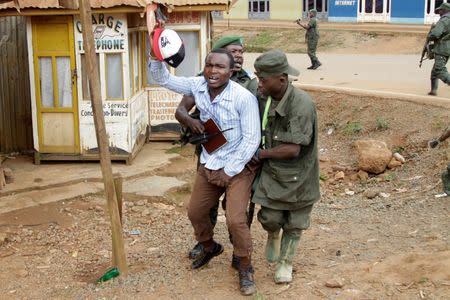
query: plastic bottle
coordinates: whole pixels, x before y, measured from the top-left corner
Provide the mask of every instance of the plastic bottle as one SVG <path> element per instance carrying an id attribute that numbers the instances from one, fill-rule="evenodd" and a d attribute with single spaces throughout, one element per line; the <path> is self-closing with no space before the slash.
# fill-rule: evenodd
<path id="1" fill-rule="evenodd" d="M 107 281 L 120 275 L 119 269 L 116 267 L 114 267 L 110 269 L 96 281 L 98 283 Z"/>

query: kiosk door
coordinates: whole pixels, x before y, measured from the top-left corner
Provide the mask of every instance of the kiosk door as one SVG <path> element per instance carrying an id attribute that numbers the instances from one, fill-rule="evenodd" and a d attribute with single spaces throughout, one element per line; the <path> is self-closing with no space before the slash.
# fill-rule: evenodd
<path id="1" fill-rule="evenodd" d="M 390 0 L 359 0 L 358 17 L 358 22 L 382 22 L 386 23 L 390 21 Z"/>
<path id="2" fill-rule="evenodd" d="M 439 14 L 435 14 L 435 9 L 441 5 L 443 3 L 450 3 L 450 0 L 423 0 L 426 2 L 425 7 L 425 24 L 431 24 L 435 23 L 439 20 L 440 16 Z"/>
<path id="3" fill-rule="evenodd" d="M 61 17 L 32 17 L 32 29 L 33 57 L 35 81 L 36 101 L 38 129 L 39 153 L 79 153 L 79 135 L 76 84 L 76 72 L 74 56 L 74 42 L 73 21 L 71 16 Z"/>

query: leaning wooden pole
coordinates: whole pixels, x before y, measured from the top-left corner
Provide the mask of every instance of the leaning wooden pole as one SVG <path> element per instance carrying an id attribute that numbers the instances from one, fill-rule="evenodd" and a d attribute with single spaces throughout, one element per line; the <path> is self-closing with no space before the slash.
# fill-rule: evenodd
<path id="1" fill-rule="evenodd" d="M 83 41 L 87 68 L 87 72 L 85 71 L 88 76 L 93 111 L 93 115 L 101 166 L 108 209 L 111 222 L 112 242 L 113 261 L 120 270 L 121 275 L 126 276 L 128 273 L 122 230 L 113 178 L 110 153 L 109 150 L 109 140 L 107 136 L 101 96 L 98 62 L 96 58 L 94 38 L 92 28 L 92 14 L 89 0 L 79 0 L 79 10 L 82 27 Z"/>

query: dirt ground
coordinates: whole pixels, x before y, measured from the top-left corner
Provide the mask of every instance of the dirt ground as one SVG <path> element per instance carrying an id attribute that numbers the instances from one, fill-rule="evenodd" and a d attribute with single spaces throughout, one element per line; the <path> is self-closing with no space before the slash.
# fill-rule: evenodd
<path id="1" fill-rule="evenodd" d="M 448 111 L 441 108 L 372 97 L 363 98 L 330 92 L 312 95 L 316 101 L 320 121 L 321 199 L 313 211 L 311 228 L 304 233 L 295 263 L 294 281 L 288 285 L 276 285 L 273 281 L 273 266 L 269 266 L 264 259 L 265 232 L 255 218 L 252 230 L 255 251 L 253 257 L 258 293 L 252 299 L 444 299 L 450 298 L 449 198 L 436 198 L 442 191 L 440 175 L 449 159 L 447 146 L 431 150 L 427 148 L 427 140 L 439 134 L 450 121 Z M 190 183 L 182 188 L 172 190 L 163 197 L 137 198 L 130 194 L 125 194 L 124 227 L 127 256 L 131 275 L 101 284 L 92 283 L 109 267 L 111 254 L 109 222 L 104 213 L 104 195 L 91 196 L 15 211 L 2 215 L 0 219 L 0 235 L 6 236 L 0 247 L 0 290 L 1 298 L 34 299 L 220 299 L 241 298 L 237 288 L 237 274 L 230 266 L 232 248 L 228 240 L 223 211 L 216 229 L 216 239 L 224 244 L 225 252 L 200 271 L 191 271 L 186 253 L 194 243 L 192 231 L 185 210 L 195 172 L 195 158 L 190 147 L 174 146 L 173 150 L 181 154 L 167 166 L 154 172 L 163 176 L 173 176 Z M 408 161 L 403 166 L 361 182 L 355 176 L 355 156 L 351 146 L 353 141 L 368 137 L 384 140 L 391 149 L 401 152 Z M 346 177 L 342 180 L 334 180 L 335 173 L 344 168 Z M 378 197 L 367 199 L 367 190 L 382 192 Z M 343 287 L 333 288 L 326 287 L 327 283 L 338 283 Z M 358 130 L 348 124 L 358 124 Z M 379 126 L 381 119 L 385 125 Z"/>
<path id="2" fill-rule="evenodd" d="M 255 218 L 252 228 L 254 248 L 253 261 L 258 292 L 249 299 L 450 299 L 449 197 L 436 198 L 442 191 L 440 176 L 450 159 L 449 145 L 442 145 L 437 149 L 428 149 L 427 141 L 441 133 L 450 121 L 449 109 L 375 97 L 348 96 L 340 92 L 311 93 L 316 102 L 320 122 L 321 198 L 313 210 L 311 228 L 304 233 L 295 262 L 294 281 L 288 285 L 276 285 L 273 281 L 274 268 L 264 261 L 265 232 Z M 192 147 L 174 146 L 172 151 L 181 153 L 171 164 L 155 171 L 157 175 L 175 177 L 189 183 L 181 188 L 172 190 L 161 197 L 137 197 L 132 194 L 124 194 L 124 234 L 130 274 L 98 285 L 93 282 L 111 265 L 111 247 L 109 221 L 105 212 L 105 197 L 101 194 L 14 211 L 0 216 L 0 299 L 240 299 L 237 273 L 229 266 L 232 253 L 222 210 L 216 228 L 216 239 L 225 245 L 224 253 L 211 261 L 206 268 L 196 271 L 190 270 L 187 252 L 195 243 L 185 208 L 189 199 L 196 163 Z M 322 36 L 328 52 L 351 51 L 358 53 L 414 53 L 420 50 L 422 41 L 418 36 L 380 35 L 352 32 L 338 34 L 325 32 Z M 408 161 L 400 167 L 362 181 L 356 178 L 354 141 L 363 138 L 373 138 L 385 141 L 391 150 L 400 152 Z M 303 43 L 300 35 L 297 40 L 282 44 L 295 50 L 295 43 Z M 335 180 L 335 174 L 344 169 L 345 179 Z M 369 199 L 368 194 L 374 193 L 379 195 Z M 247 40 L 254 34 L 249 30 Z M 330 283 L 340 287 L 329 288 Z"/>
<path id="3" fill-rule="evenodd" d="M 336 30 L 321 30 L 318 47 L 318 51 L 322 53 L 351 54 L 415 54 L 420 55 L 423 45 L 425 41 L 426 33 L 396 32 L 378 32 Z M 231 28 L 224 27 L 219 27 L 214 29 L 214 39 L 218 39 L 221 35 L 234 34 L 243 36 L 247 52 L 263 52 L 275 47 L 280 49 L 288 53 L 306 53 L 306 45 L 304 37 L 305 31 L 300 28 L 296 29 L 287 28 L 281 30 L 277 28 Z"/>

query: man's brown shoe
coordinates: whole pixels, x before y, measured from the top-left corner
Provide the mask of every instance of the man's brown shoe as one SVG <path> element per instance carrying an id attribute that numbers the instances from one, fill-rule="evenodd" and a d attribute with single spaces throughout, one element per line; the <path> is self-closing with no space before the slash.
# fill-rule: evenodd
<path id="1" fill-rule="evenodd" d="M 255 293 L 256 293 L 256 286 L 254 280 L 254 271 L 252 266 L 247 267 L 249 268 L 243 270 L 239 270 L 239 279 L 240 291 L 242 295 L 251 295 Z"/>

